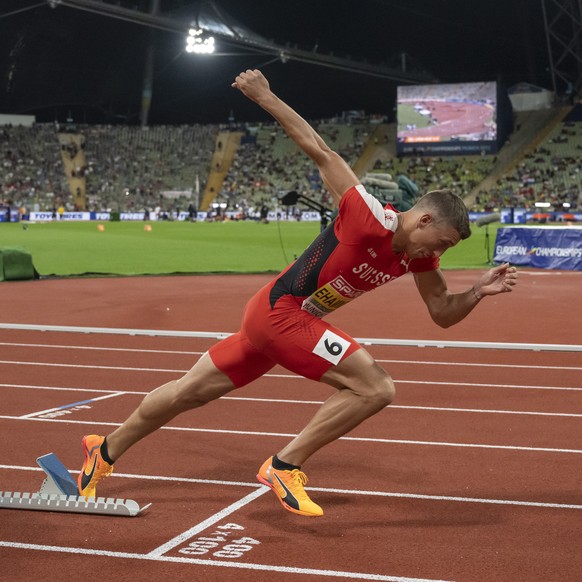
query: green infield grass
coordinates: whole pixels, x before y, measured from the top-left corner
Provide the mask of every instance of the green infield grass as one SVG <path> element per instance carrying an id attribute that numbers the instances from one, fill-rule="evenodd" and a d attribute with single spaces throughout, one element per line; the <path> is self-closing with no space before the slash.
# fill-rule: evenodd
<path id="1" fill-rule="evenodd" d="M 22 248 L 32 255 L 34 265 L 41 276 L 126 275 L 189 273 L 243 273 L 278 272 L 297 257 L 317 235 L 320 229 L 318 222 L 286 222 L 263 224 L 249 221 L 216 223 L 164 222 L 157 223 L 129 222 L 73 222 L 26 224 L 12 223 L 0 223 L 0 248 Z M 485 228 L 474 228 L 472 237 L 446 252 L 441 261 L 443 269 L 486 268 Z M 497 226 L 489 225 L 492 251 Z"/>
<path id="2" fill-rule="evenodd" d="M 430 124 L 430 118 L 422 115 L 414 109 L 413 105 L 402 104 L 398 106 L 397 114 L 398 122 L 398 132 L 402 132 L 407 130 L 407 125 L 414 125 L 418 128 L 428 127 Z"/>

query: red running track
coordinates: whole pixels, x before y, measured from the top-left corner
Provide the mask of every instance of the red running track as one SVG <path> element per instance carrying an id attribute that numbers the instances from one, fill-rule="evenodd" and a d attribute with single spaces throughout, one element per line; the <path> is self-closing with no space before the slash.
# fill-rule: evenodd
<path id="1" fill-rule="evenodd" d="M 277 368 L 270 375 L 220 401 L 183 415 L 126 453 L 99 493 L 154 505 L 134 519 L 0 509 L 0 553 L 3 580 L 56 579 L 85 575 L 95 567 L 103 580 L 286 580 L 311 579 L 518 581 L 578 580 L 582 565 L 578 539 L 582 513 L 579 477 L 582 464 L 582 360 L 581 353 L 371 346 L 370 350 L 397 381 L 397 399 L 391 406 L 309 460 L 310 493 L 326 510 L 323 519 L 302 518 L 283 511 L 273 495 L 253 479 L 260 463 L 297 433 L 332 390 Z M 87 432 L 107 432 L 126 418 L 147 391 L 188 369 L 213 340 L 204 339 L 1 330 L 0 335 L 0 386 L 1 490 L 35 492 L 43 479 L 34 459 L 53 450 L 75 474 L 81 463 L 80 437 Z M 243 303 L 267 278 L 262 276 L 198 277 L 77 280 L 4 283 L 2 323 L 227 332 L 236 331 Z M 445 331 L 432 325 L 411 280 L 402 279 L 348 306 L 333 316 L 334 322 L 356 337 L 496 342 L 580 344 L 580 276 L 573 273 L 524 273 L 515 293 L 485 300 L 462 324 Z M 452 290 L 467 288 L 477 275 L 473 272 L 451 272 L 446 275 Z"/>

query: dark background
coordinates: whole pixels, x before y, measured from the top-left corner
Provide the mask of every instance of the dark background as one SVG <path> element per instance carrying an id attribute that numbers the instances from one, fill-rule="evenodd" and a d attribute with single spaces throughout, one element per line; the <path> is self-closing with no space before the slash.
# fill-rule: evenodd
<path id="1" fill-rule="evenodd" d="M 220 46 L 219 51 L 230 56 L 197 56 L 185 53 L 185 35 L 157 30 L 153 35 L 150 28 L 62 6 L 52 8 L 41 0 L 0 0 L 0 113 L 35 114 L 38 121 L 64 121 L 69 114 L 79 123 L 139 123 L 146 48 L 152 36 L 155 48 L 154 89 L 149 123 L 226 123 L 231 113 L 237 121 L 267 119 L 260 109 L 229 87 L 239 70 L 261 67 L 276 92 L 307 118 L 328 117 L 353 108 L 393 116 L 396 82 L 291 61 L 284 63 L 270 55 L 246 54 L 234 46 Z M 496 80 L 508 87 L 523 80 L 551 89 L 541 0 L 217 0 L 217 4 L 230 16 L 256 33 L 285 46 L 287 42 L 302 49 L 323 53 L 397 67 L 405 51 L 409 68 L 426 71 L 441 83 Z M 188 0 L 161 0 L 162 15 L 183 19 L 186 27 L 197 8 L 196 3 Z M 149 0 L 118 1 L 114 4 L 129 8 L 149 9 Z M 10 15 L 31 5 L 37 8 Z"/>

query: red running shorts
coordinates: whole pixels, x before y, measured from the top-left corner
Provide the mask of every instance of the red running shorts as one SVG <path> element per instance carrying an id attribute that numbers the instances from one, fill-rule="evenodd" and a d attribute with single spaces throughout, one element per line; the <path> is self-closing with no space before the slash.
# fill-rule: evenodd
<path id="1" fill-rule="evenodd" d="M 319 381 L 325 372 L 361 347 L 353 338 L 337 328 L 301 309 L 296 299 L 289 295 L 285 295 L 278 299 L 273 309 L 269 303 L 269 294 L 274 283 L 270 283 L 251 298 L 244 309 L 241 330 L 216 344 L 210 348 L 209 354 L 216 367 L 228 376 L 236 387 L 242 387 L 263 375 L 278 364 L 299 375 Z"/>

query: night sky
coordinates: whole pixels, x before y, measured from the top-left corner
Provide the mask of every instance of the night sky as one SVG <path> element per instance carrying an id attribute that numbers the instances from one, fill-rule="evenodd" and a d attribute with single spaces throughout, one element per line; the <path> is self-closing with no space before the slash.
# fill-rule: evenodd
<path id="1" fill-rule="evenodd" d="M 139 123 L 146 46 L 152 39 L 155 49 L 154 91 L 149 123 L 225 123 L 232 113 L 238 122 L 266 119 L 266 115 L 229 86 L 238 72 L 247 68 L 261 68 L 276 92 L 306 118 L 329 117 L 346 110 L 356 109 L 393 116 L 396 82 L 291 61 L 284 64 L 270 55 L 245 53 L 233 46 L 221 46 L 219 51 L 230 56 L 200 57 L 184 52 L 185 37 L 175 33 L 155 31 L 139 25 L 62 6 L 53 9 L 41 0 L 0 0 L 0 113 L 36 114 L 38 121 L 64 121 L 70 112 L 77 123 Z M 221 9 L 249 29 L 280 44 L 327 53 L 397 67 L 404 51 L 409 66 L 427 72 L 443 83 L 496 80 L 508 87 L 522 80 L 550 88 L 547 51 L 540 0 L 216 0 Z M 186 0 L 161 0 L 162 14 L 185 22 L 196 12 L 196 3 Z M 115 4 L 148 10 L 149 0 L 120 1 Z M 7 15 L 28 6 L 38 6 L 32 10 Z"/>

